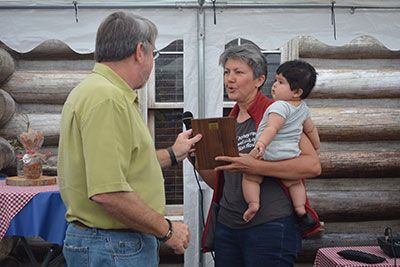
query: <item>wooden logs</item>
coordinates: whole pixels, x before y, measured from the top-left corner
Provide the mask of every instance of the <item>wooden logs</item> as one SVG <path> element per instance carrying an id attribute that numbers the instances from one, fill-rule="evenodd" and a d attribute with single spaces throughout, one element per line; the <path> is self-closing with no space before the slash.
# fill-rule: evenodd
<path id="1" fill-rule="evenodd" d="M 27 130 L 27 124 L 28 120 L 32 128 L 42 131 L 45 137 L 44 140 L 44 145 L 57 145 L 59 137 L 59 126 L 61 114 L 28 114 L 30 115 L 18 114 L 16 113 L 8 123 L 2 128 L 0 128 L 0 135 L 9 140 L 14 139 L 18 136 L 23 132 Z"/>
<path id="2" fill-rule="evenodd" d="M 355 39 L 348 44 L 338 47 L 334 46 L 330 46 L 323 43 L 312 37 L 299 37 L 299 58 L 320 58 L 329 59 L 333 58 L 350 59 L 361 59 L 365 58 L 370 59 L 380 59 L 387 58 L 389 59 L 400 58 L 400 54 L 396 51 L 392 51 L 388 49 L 377 40 L 369 36 L 362 36 L 356 39 Z"/>
<path id="3" fill-rule="evenodd" d="M 377 108 L 359 107 L 355 108 L 351 107 L 346 108 L 338 107 L 330 108 L 312 108 L 311 111 L 312 117 L 318 129 L 322 141 L 338 140 L 343 141 L 358 141 L 366 140 L 370 141 L 377 140 L 397 140 L 400 136 L 400 108 Z"/>
<path id="4" fill-rule="evenodd" d="M 13 149 L 9 142 L 5 139 L 1 137 L 0 138 L 0 170 L 2 169 L 13 165 L 15 160 L 14 150 Z"/>
<path id="5" fill-rule="evenodd" d="M 86 77 L 89 71 L 79 71 L 81 72 L 73 71 L 16 71 L 13 76 L 2 88 L 6 91 L 19 103 L 30 103 L 53 104 L 63 104 L 65 101 L 70 91 Z"/>
<path id="6" fill-rule="evenodd" d="M 378 69 L 369 70 L 355 69 L 341 69 L 337 70 L 319 69 L 318 74 L 317 83 L 309 98 L 328 99 L 332 98 L 339 99 L 363 99 L 386 98 L 400 98 L 400 86 L 398 82 L 400 79 L 400 71 L 397 69 L 391 69 L 383 71 Z M 19 103 L 63 104 L 70 91 L 89 74 L 90 70 L 56 70 L 32 70 L 28 71 L 16 71 L 7 83 L 2 86 L 2 89 L 6 91 Z"/>
<path id="7" fill-rule="evenodd" d="M 398 203 L 400 203 L 400 178 L 364 178 L 322 179 L 316 178 L 306 180 L 308 196 L 312 205 L 316 210 L 322 221 L 326 222 L 351 221 L 391 220 L 400 218 L 400 207 Z"/>
<path id="8" fill-rule="evenodd" d="M 358 221 L 342 222 L 324 222 L 323 229 L 323 234 L 342 233 L 366 233 L 378 235 L 383 235 L 385 227 L 389 227 L 393 229 L 400 229 L 400 219 L 390 220 L 380 220 L 377 218 L 373 220 Z"/>
<path id="9" fill-rule="evenodd" d="M 6 82 L 9 77 L 14 73 L 15 67 L 14 61 L 13 59 L 8 52 L 3 49 L 0 48 L 0 85 L 1 85 Z"/>
<path id="10" fill-rule="evenodd" d="M 375 108 L 357 107 L 353 108 L 335 107 L 333 108 L 311 108 L 312 117 L 318 129 L 322 141 L 358 141 L 391 140 L 398 140 L 400 137 L 400 108 Z M 37 114 L 33 113 L 28 115 L 31 122 L 42 128 L 45 133 L 45 139 L 58 139 L 58 129 L 60 114 L 47 113 L 43 114 Z M 2 130 L 0 127 L 0 133 L 8 139 L 26 129 L 26 123 L 23 116 L 14 116 Z"/>
<path id="11" fill-rule="evenodd" d="M 11 119 L 15 112 L 15 103 L 13 99 L 8 93 L 3 90 L 0 89 L 0 128 Z"/>
<path id="12" fill-rule="evenodd" d="M 400 71 L 397 67 L 397 69 L 372 69 L 365 70 L 361 69 L 317 69 L 318 75 L 316 85 L 310 95 L 310 98 L 319 98 L 324 99 L 335 98 L 358 99 L 381 98 L 400 98 L 400 86 L 399 82 L 400 78 Z"/>
<path id="13" fill-rule="evenodd" d="M 400 151 L 393 148 L 391 151 L 351 151 L 345 152 L 341 151 L 333 152 L 331 151 L 327 152 L 321 151 L 321 158 L 322 174 L 317 178 L 345 178 L 352 177 L 351 179 L 370 177 L 397 177 L 400 172 Z M 56 163 L 54 163 L 44 167 L 45 172 L 50 175 L 54 175 Z M 354 187 L 347 190 L 353 190 L 358 187 Z M 322 179 L 325 181 L 329 181 L 331 179 Z M 313 181 L 315 179 L 308 179 Z"/>
<path id="14" fill-rule="evenodd" d="M 367 107 L 370 108 L 393 108 L 398 109 L 400 106 L 400 98 L 387 98 L 381 99 L 383 98 L 373 99 L 333 99 L 335 98 L 327 99 L 315 99 L 311 98 L 305 100 L 310 108 L 332 108 L 336 107 L 347 108 L 347 107 L 356 108 L 360 107 L 363 108 Z"/>
<path id="15" fill-rule="evenodd" d="M 337 178 L 352 177 L 356 178 L 361 177 L 395 177 L 399 175 L 400 171 L 400 151 L 398 150 L 388 148 L 389 151 L 346 151 L 322 152 L 320 156 L 321 160 L 322 172 L 320 177 L 328 178 L 337 177 Z"/>

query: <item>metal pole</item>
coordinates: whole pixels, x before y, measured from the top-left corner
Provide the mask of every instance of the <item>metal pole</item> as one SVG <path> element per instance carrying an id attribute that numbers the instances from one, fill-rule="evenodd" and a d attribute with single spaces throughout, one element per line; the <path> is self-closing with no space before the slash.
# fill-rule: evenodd
<path id="1" fill-rule="evenodd" d="M 198 0 L 199 8 L 197 14 L 197 19 L 198 53 L 198 118 L 205 118 L 205 17 L 204 4 L 205 0 Z M 199 250 L 199 261 L 198 266 L 200 267 L 204 266 L 204 262 L 205 258 L 203 253 L 201 253 L 201 234 L 203 230 L 202 216 L 201 215 L 203 211 L 199 209 L 203 208 L 201 201 L 203 201 L 200 196 L 201 192 L 199 192 L 198 199 L 198 218 L 199 234 L 199 242 L 198 246 Z M 200 187 L 199 190 L 203 190 Z"/>
<path id="2" fill-rule="evenodd" d="M 130 9 L 147 8 L 151 9 L 158 8 L 197 8 L 204 9 L 208 8 L 209 9 L 213 8 L 213 5 L 209 3 L 204 3 L 204 0 L 198 0 L 196 4 L 196 1 L 174 2 L 161 2 L 157 3 L 135 2 L 134 1 L 128 2 L 114 3 L 109 1 L 104 3 L 100 1 L 91 3 L 84 3 L 77 2 L 79 9 Z M 254 3 L 246 1 L 233 3 L 229 3 L 222 1 L 218 1 L 214 4 L 217 8 L 232 9 L 254 8 L 275 9 L 323 9 L 330 8 L 332 4 L 267 4 L 254 1 Z M 0 9 L 73 9 L 73 1 L 69 4 L 62 3 L 62 4 L 50 3 L 42 4 L 38 3 L 33 5 L 24 3 L 6 4 L 2 4 L 0 0 Z M 348 4 L 343 4 L 337 3 L 335 6 L 336 9 L 351 9 L 355 10 L 358 9 L 395 10 L 400 9 L 399 4 L 378 5 L 356 4 L 358 5 Z"/>
<path id="3" fill-rule="evenodd" d="M 199 0 L 199 4 L 200 6 L 197 13 L 197 25 L 198 47 L 198 118 L 205 118 L 205 13 L 203 8 L 204 0 Z"/>

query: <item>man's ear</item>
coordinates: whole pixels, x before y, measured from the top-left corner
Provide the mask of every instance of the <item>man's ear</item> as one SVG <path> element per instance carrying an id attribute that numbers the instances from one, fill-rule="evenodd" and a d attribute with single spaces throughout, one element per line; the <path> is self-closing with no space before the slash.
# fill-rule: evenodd
<path id="1" fill-rule="evenodd" d="M 145 50 L 144 52 L 144 46 L 142 42 L 138 42 L 140 43 L 137 43 L 135 51 L 135 60 L 140 63 L 144 61 L 145 53 L 144 54 Z"/>
<path id="2" fill-rule="evenodd" d="M 300 88 L 296 90 L 294 95 L 295 97 L 299 97 L 300 98 L 303 93 L 303 89 Z"/>

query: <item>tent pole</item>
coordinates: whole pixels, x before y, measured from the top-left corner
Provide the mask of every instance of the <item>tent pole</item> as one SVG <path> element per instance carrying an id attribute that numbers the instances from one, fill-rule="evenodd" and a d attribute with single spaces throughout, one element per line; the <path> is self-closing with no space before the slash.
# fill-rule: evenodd
<path id="1" fill-rule="evenodd" d="M 205 16 L 203 6 L 205 0 L 199 0 L 200 7 L 197 13 L 197 33 L 198 39 L 197 37 L 198 43 L 198 118 L 205 118 Z"/>
<path id="2" fill-rule="evenodd" d="M 205 15 L 204 4 L 205 0 L 198 0 L 199 7 L 197 13 L 197 24 L 198 56 L 198 118 L 205 118 Z M 203 230 L 203 219 L 201 215 L 203 206 L 202 200 L 200 197 L 201 192 L 199 192 L 198 199 L 198 210 L 199 218 L 198 222 L 199 236 L 198 251 L 199 255 L 198 260 L 198 266 L 200 267 L 204 266 L 205 257 L 203 253 L 201 253 L 201 234 Z M 199 190 L 203 190 L 201 187 Z"/>

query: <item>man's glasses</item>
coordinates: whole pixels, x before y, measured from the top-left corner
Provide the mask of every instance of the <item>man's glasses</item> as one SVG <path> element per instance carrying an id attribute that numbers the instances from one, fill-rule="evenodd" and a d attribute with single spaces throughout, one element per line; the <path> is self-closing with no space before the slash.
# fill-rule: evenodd
<path id="1" fill-rule="evenodd" d="M 159 57 L 160 53 L 158 49 L 154 49 L 153 52 L 153 59 L 155 60 Z"/>

